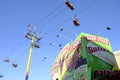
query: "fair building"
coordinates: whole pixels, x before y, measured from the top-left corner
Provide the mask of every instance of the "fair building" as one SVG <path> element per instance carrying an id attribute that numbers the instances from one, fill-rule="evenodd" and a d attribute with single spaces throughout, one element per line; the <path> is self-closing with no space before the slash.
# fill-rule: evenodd
<path id="1" fill-rule="evenodd" d="M 120 50 L 117 51 L 114 52 L 114 53 L 117 64 L 120 70 Z"/>

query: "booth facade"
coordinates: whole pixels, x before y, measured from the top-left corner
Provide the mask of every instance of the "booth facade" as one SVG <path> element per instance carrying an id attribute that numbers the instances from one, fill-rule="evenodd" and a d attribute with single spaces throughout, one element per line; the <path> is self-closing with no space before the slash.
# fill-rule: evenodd
<path id="1" fill-rule="evenodd" d="M 107 38 L 99 37 L 101 36 L 92 35 L 84 33 L 81 33 L 72 43 L 68 43 L 60 52 L 57 57 L 53 66 L 52 65 L 51 74 L 51 79 L 54 80 L 87 80 L 100 80 L 101 78 L 106 76 L 111 73 L 113 66 L 116 65 L 115 57 L 114 57 L 113 53 L 109 40 Z"/>

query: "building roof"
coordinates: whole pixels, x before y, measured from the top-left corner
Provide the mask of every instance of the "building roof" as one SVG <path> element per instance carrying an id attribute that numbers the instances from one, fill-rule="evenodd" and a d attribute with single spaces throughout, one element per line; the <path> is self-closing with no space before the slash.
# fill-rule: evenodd
<path id="1" fill-rule="evenodd" d="M 116 51 L 114 53 L 115 57 L 116 55 L 120 55 L 120 50 Z"/>

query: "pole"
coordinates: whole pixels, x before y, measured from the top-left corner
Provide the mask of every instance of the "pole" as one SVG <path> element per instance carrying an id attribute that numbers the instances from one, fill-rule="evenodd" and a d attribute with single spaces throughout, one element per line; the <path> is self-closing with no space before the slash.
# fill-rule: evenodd
<path id="1" fill-rule="evenodd" d="M 34 44 L 34 36 L 32 36 L 31 44 L 30 49 L 28 60 L 26 72 L 26 75 L 25 80 L 28 80 L 28 77 L 30 69 L 30 65 L 32 56 L 32 52 Z"/>

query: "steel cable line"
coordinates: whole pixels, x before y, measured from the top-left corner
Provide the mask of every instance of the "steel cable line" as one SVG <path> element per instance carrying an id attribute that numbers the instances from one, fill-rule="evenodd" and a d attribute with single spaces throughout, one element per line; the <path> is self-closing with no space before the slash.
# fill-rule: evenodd
<path id="1" fill-rule="evenodd" d="M 22 52 L 20 52 L 22 53 L 18 55 L 17 58 L 12 61 L 14 63 L 18 62 L 18 61 L 23 55 L 25 53 L 26 49 Z M 28 49 L 27 50 L 29 50 L 29 46 Z"/>
<path id="2" fill-rule="evenodd" d="M 65 8 L 62 9 L 62 10 L 58 12 L 58 13 L 48 20 L 48 22 L 46 22 L 40 29 L 44 28 L 42 27 L 46 28 L 43 26 L 47 25 L 45 24 L 48 23 L 54 19 L 54 18 L 58 16 L 58 14 L 60 14 L 64 12 Z M 40 32 L 39 30 L 38 32 Z M 75 1 L 74 0 L 74 2 L 75 2 Z M 60 4 L 60 6 L 61 6 L 61 5 Z M 55 11 L 54 10 L 54 12 L 55 12 Z M 48 16 L 47 15 L 47 17 L 48 17 Z"/>
<path id="3" fill-rule="evenodd" d="M 8 58 L 17 47 L 16 46 L 21 42 L 22 42 L 23 39 L 21 38 L 14 46 L 10 51 L 8 54 L 6 54 L 4 58 L 6 58 L 4 59 Z M 1 65 L 2 60 L 0 63 Z"/>
<path id="4" fill-rule="evenodd" d="M 98 2 L 100 0 L 95 0 L 95 1 L 86 7 L 80 11 L 79 11 L 75 14 L 81 13 L 89 8 L 90 8 Z"/>
<path id="5" fill-rule="evenodd" d="M 33 27 L 38 27 L 39 24 L 44 21 L 50 16 L 57 10 L 62 7 L 63 3 L 62 3 L 51 12 L 40 21 Z M 39 28 L 39 29 L 43 28 L 43 26 Z M 41 32 L 41 30 L 37 31 L 40 32 Z M 37 32 L 36 30 L 35 32 Z"/>
<path id="6" fill-rule="evenodd" d="M 19 43 L 23 41 L 22 37 L 17 43 L 16 45 L 15 43 L 15 47 L 13 47 L 9 53 L 4 57 L 7 58 L 8 58 L 17 47 Z M 24 43 L 20 44 L 23 45 L 23 44 Z"/>
<path id="7" fill-rule="evenodd" d="M 38 27 L 39 24 L 44 21 L 50 16 L 57 10 L 62 7 L 63 3 L 62 3 L 51 12 L 40 21 L 34 26 L 32 27 Z M 41 33 L 41 30 L 37 31 L 34 32 L 36 33 L 37 32 Z M 39 29 L 43 28 L 43 26 L 39 28 Z M 51 18 L 50 20 L 52 20 Z M 44 25 L 45 25 L 45 24 L 44 23 Z"/>
<path id="8" fill-rule="evenodd" d="M 42 37 L 42 38 L 49 34 L 51 32 L 52 32 L 58 28 L 63 24 L 69 21 L 71 19 L 69 18 L 65 20 L 61 23 L 61 24 L 53 28 L 49 31 L 45 33 Z M 75 14 L 81 13 L 90 8 L 97 3 L 97 0 L 95 1 L 89 5 L 78 12 Z"/>
<path id="9" fill-rule="evenodd" d="M 65 8 L 64 8 L 55 15 L 51 18 L 41 27 L 38 29 L 40 30 L 36 31 L 33 33 L 38 33 L 36 32 L 41 33 L 41 30 L 40 29 L 45 28 L 45 24 L 46 26 L 47 24 L 48 23 L 54 19 L 54 18 L 58 16 L 58 14 L 60 14 L 64 12 L 65 10 Z M 45 17 L 37 24 L 33 27 L 37 27 L 41 22 L 45 20 L 50 16 L 57 10 L 62 7 L 63 3 L 61 4 L 51 12 Z M 71 2 L 74 3 L 76 1 Z"/>
<path id="10" fill-rule="evenodd" d="M 34 26 L 38 26 L 41 22 L 45 20 L 57 10 L 61 7 L 62 7 L 63 3 L 60 4 L 60 5 L 51 12 L 40 21 Z M 75 2 L 74 0 L 73 3 Z"/>
<path id="11" fill-rule="evenodd" d="M 13 64 L 15 63 L 19 64 L 17 63 L 20 58 L 22 57 L 23 53 L 25 53 L 26 49 L 22 52 L 21 53 L 21 54 L 17 56 L 16 60 L 15 57 L 13 61 L 10 61 L 9 65 L 8 65 L 1 70 L 0 73 L 1 74 L 5 73 L 5 71 L 7 71 L 10 66 L 14 67 Z M 15 66 L 15 68 L 16 68 L 16 67 Z"/>
<path id="12" fill-rule="evenodd" d="M 55 27 L 48 32 L 43 35 L 42 37 L 45 36 L 51 32 L 60 27 L 61 25 L 67 22 L 72 18 L 69 18 L 62 22 L 59 26 Z M 76 13 L 77 15 L 78 13 L 82 13 L 84 11 L 89 8 L 92 7 L 92 5 L 94 5 L 98 1 L 97 0 L 91 4 L 79 11 L 79 12 Z M 55 15 L 55 18 L 57 15 Z M 51 19 L 52 20 L 52 18 Z M 62 10 L 61 10 L 62 11 Z M 59 12 L 60 13 L 60 12 Z M 61 13 L 62 13 L 62 12 Z M 40 31 L 40 30 L 39 31 Z"/>
<path id="13" fill-rule="evenodd" d="M 45 17 L 34 26 L 38 26 L 41 22 L 45 20 L 51 15 L 59 8 L 63 5 L 63 3 L 61 4 L 51 12 Z"/>
<path id="14" fill-rule="evenodd" d="M 58 16 L 59 13 L 59 15 L 65 11 L 65 8 L 64 8 L 55 15 L 46 22 L 40 29 L 45 28 L 45 27 L 47 24 L 47 23 L 51 22 L 54 18 Z M 42 30 L 37 31 L 40 32 Z"/>
<path id="15" fill-rule="evenodd" d="M 16 47 L 12 47 L 14 48 L 10 51 L 11 52 L 7 54 L 4 59 L 8 59 L 10 61 L 7 63 L 9 63 L 13 62 L 9 59 L 9 55 L 10 57 L 12 53 L 17 47 L 18 43 L 22 42 L 20 45 L 22 47 L 25 42 L 25 39 L 23 43 L 22 41 L 24 39 L 20 39 L 15 46 Z M 2 72 L 7 68 L 5 67 L 3 71 L 2 69 Z M 3 60 L 1 60 L 1 63 L 0 64 L 1 64 Z M 6 66 L 8 67 L 9 65 Z M 4 60 L 4 62 L 5 62 L 5 61 Z"/>
<path id="16" fill-rule="evenodd" d="M 45 17 L 37 24 L 35 26 L 39 25 L 41 22 L 45 20 L 57 10 L 62 7 L 63 3 L 61 4 L 50 13 Z M 45 28 L 46 23 L 48 23 L 54 19 L 54 18 L 58 16 L 58 14 L 62 14 L 60 13 L 64 12 L 65 8 L 60 11 L 55 15 L 51 18 L 50 18 L 48 22 L 47 22 L 41 27 L 39 29 Z M 37 31 L 40 32 L 41 32 L 41 30 Z M 75 2 L 74 0 L 73 3 Z"/>

